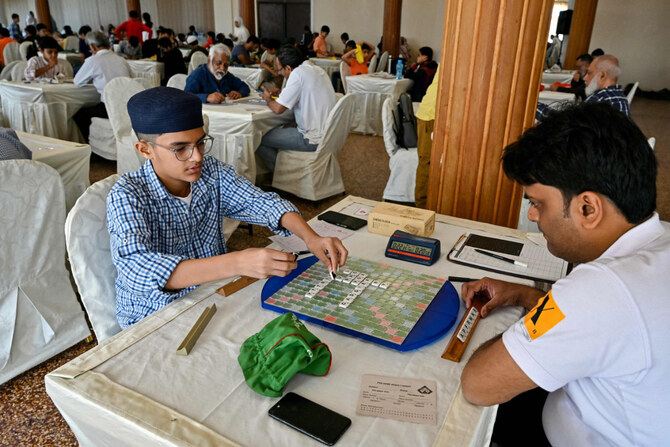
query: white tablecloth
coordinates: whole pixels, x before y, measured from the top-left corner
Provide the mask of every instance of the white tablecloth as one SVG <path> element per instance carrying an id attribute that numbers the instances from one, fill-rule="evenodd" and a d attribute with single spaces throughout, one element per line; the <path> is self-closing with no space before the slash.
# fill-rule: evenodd
<path id="1" fill-rule="evenodd" d="M 180 445 L 317 446 L 321 444 L 268 417 L 267 410 L 278 400 L 259 395 L 246 386 L 237 358 L 241 342 L 279 315 L 260 307 L 262 280 L 226 298 L 213 292 L 226 281 L 218 281 L 201 287 L 46 376 L 46 390 L 72 429 L 81 445 Z M 506 308 L 494 313 L 480 323 L 460 363 L 454 363 L 440 358 L 453 332 L 433 344 L 411 352 L 401 353 L 308 323 L 307 328 L 328 345 L 333 354 L 333 364 L 327 377 L 315 377 L 297 374 L 285 387 L 285 392 L 293 391 L 351 418 L 353 424 L 338 442 L 337 446 L 428 446 L 432 445 L 471 446 L 488 445 L 497 407 L 482 408 L 465 402 L 460 389 L 460 374 L 466 361 L 480 344 L 501 332 L 520 317 L 520 308 Z M 437 425 L 404 423 L 388 419 L 360 416 L 355 413 L 362 374 L 369 374 L 428 379 L 437 381 Z M 344 241 L 351 255 L 435 275 L 482 276 L 481 271 L 450 263 L 442 256 L 435 265 L 428 267 L 385 258 L 383 254 L 388 237 L 371 234 L 364 228 Z M 441 239 L 445 251 L 455 243 L 466 227 L 520 235 L 518 231 L 440 215 L 433 237 Z M 216 303 L 217 311 L 188 356 L 176 356 L 176 349 L 205 307 Z M 349 197 L 332 207 L 350 214 L 362 205 L 375 205 L 370 201 Z"/>
<path id="2" fill-rule="evenodd" d="M 574 70 L 565 70 L 560 72 L 556 72 L 544 71 L 542 75 L 542 83 L 547 84 L 553 84 L 554 82 L 569 83 L 572 77 L 575 72 Z"/>
<path id="3" fill-rule="evenodd" d="M 261 83 L 261 77 L 262 69 L 258 67 L 231 66 L 228 70 L 233 75 L 246 83 L 252 91 L 258 89 Z"/>
<path id="4" fill-rule="evenodd" d="M 334 72 L 340 71 L 340 66 L 341 58 L 330 59 L 332 58 L 309 58 L 310 62 L 322 68 L 327 73 L 330 78 Z"/>
<path id="5" fill-rule="evenodd" d="M 164 76 L 164 63 L 149 59 L 142 59 L 140 60 L 126 60 L 129 64 L 134 77 L 140 77 L 149 79 L 153 87 L 157 87 L 161 85 L 161 82 Z"/>
<path id="6" fill-rule="evenodd" d="M 538 102 L 543 103 L 551 107 L 559 107 L 565 103 L 573 103 L 576 99 L 576 95 L 572 93 L 555 92 L 548 90 L 544 90 L 539 93 Z"/>
<path id="7" fill-rule="evenodd" d="M 18 131 L 17 135 L 22 143 L 26 145 L 31 151 L 33 160 L 42 162 L 52 167 L 60 174 L 64 187 L 66 203 L 66 210 L 69 211 L 82 193 L 90 186 L 89 173 L 91 149 L 90 145 L 81 143 L 75 143 L 43 136 L 30 134 Z"/>
<path id="8" fill-rule="evenodd" d="M 9 126 L 15 130 L 24 132 L 52 137 L 68 141 L 83 142 L 81 134 L 77 126 L 71 118 L 80 108 L 92 106 L 100 102 L 100 96 L 93 85 L 78 87 L 73 84 L 52 84 L 33 82 L 34 83 L 0 81 L 0 97 L 2 101 L 2 111 Z"/>
<path id="9" fill-rule="evenodd" d="M 396 101 L 401 93 L 406 92 L 412 85 L 413 81 L 409 79 L 396 80 L 394 77 L 388 78 L 369 74 L 365 75 L 349 76 L 346 78 L 347 86 L 347 93 L 356 95 L 355 120 L 355 124 L 352 132 L 375 135 L 383 135 L 383 128 L 381 114 L 383 102 L 389 97 Z"/>

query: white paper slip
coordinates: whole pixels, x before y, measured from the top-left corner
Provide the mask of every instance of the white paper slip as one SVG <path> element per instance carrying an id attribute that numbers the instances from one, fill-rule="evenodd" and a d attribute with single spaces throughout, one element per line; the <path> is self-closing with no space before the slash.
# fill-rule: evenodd
<path id="1" fill-rule="evenodd" d="M 436 424 L 437 418 L 437 385 L 435 381 L 430 380 L 390 377 L 366 374 L 362 376 L 361 388 L 356 413 L 361 415 L 374 416 L 410 422 L 429 424 Z"/>
<path id="2" fill-rule="evenodd" d="M 354 231 L 333 225 L 318 220 L 310 225 L 313 230 L 322 237 L 336 237 L 342 240 L 350 236 Z M 291 236 L 281 236 L 277 235 L 269 237 L 271 241 L 278 243 L 285 251 L 294 252 L 308 250 L 303 240 L 297 236 L 292 234 Z"/>

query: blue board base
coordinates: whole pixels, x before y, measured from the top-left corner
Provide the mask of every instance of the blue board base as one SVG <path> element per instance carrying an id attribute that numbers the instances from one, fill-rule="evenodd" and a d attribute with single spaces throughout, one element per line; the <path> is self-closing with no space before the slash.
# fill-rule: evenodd
<path id="1" fill-rule="evenodd" d="M 356 337 L 402 352 L 417 349 L 438 340 L 448 333 L 456 321 L 460 305 L 460 300 L 456 291 L 450 282 L 446 281 L 402 344 L 394 343 L 303 314 L 294 312 L 300 319 L 352 336 Z M 266 303 L 265 301 L 319 260 L 313 256 L 298 261 L 298 267 L 286 277 L 273 277 L 267 280 L 263 288 L 261 296 L 261 303 L 263 308 L 282 313 L 289 312 L 289 310 Z"/>

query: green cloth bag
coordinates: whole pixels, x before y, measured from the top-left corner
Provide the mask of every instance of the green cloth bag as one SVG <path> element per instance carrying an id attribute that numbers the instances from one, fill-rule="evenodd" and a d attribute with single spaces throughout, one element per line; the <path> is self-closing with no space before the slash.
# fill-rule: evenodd
<path id="1" fill-rule="evenodd" d="M 280 397 L 285 384 L 298 372 L 319 376 L 324 376 L 328 374 L 330 368 L 332 357 L 328 346 L 307 330 L 305 326 L 294 314 L 289 312 L 282 315 L 269 322 L 262 330 L 245 340 L 241 347 L 238 361 L 242 369 L 247 384 L 255 391 L 263 395 L 271 397 Z"/>

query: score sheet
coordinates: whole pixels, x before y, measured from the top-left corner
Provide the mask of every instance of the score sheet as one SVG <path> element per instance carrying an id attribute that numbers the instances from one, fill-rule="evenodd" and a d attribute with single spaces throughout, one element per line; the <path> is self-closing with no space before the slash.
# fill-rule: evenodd
<path id="1" fill-rule="evenodd" d="M 362 378 L 361 388 L 356 413 L 361 415 L 388 418 L 403 421 L 427 424 L 436 424 L 437 416 L 437 385 L 435 381 L 430 380 L 390 377 L 366 374 Z"/>

